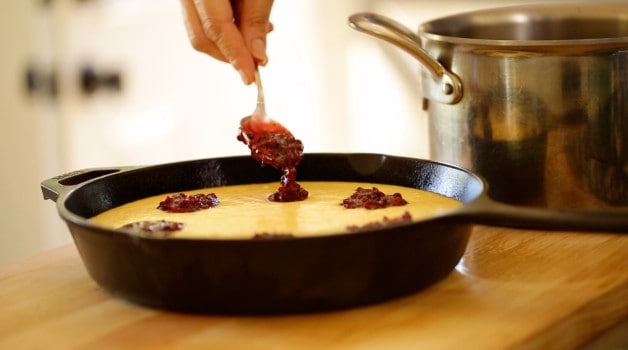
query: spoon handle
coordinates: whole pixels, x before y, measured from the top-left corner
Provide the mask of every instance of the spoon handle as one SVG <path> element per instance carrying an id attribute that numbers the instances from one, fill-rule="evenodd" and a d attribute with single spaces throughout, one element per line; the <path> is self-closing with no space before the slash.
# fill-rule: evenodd
<path id="1" fill-rule="evenodd" d="M 257 86 L 257 93 L 258 91 L 256 109 L 254 113 L 253 112 L 253 117 L 257 119 L 261 119 L 265 120 L 267 117 L 265 109 L 265 102 L 263 89 L 260 75 L 259 70 L 256 65 L 255 73 L 254 73 L 256 88 Z"/>

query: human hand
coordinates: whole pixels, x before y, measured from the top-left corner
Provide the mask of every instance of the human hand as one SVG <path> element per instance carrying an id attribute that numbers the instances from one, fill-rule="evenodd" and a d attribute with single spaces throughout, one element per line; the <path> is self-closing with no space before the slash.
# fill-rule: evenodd
<path id="1" fill-rule="evenodd" d="M 265 65 L 268 60 L 266 52 L 266 36 L 273 28 L 269 20 L 273 0 L 181 0 L 188 36 L 193 47 L 198 51 L 206 53 L 215 58 L 231 64 L 239 73 L 243 81 L 247 85 L 254 81 L 254 73 L 256 65 Z"/>

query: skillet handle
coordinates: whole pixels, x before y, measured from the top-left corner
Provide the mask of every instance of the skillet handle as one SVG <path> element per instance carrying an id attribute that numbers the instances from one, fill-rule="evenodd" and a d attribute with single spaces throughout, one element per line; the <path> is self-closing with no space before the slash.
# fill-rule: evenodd
<path id="1" fill-rule="evenodd" d="M 59 197 L 68 193 L 80 185 L 91 180 L 115 173 L 132 169 L 135 167 L 116 167 L 114 168 L 94 168 L 75 171 L 64 174 L 42 181 L 40 185 L 44 200 L 49 199 L 56 202 Z"/>
<path id="2" fill-rule="evenodd" d="M 617 232 L 628 233 L 628 208 L 614 208 L 590 210 L 555 210 L 511 205 L 495 201 L 484 195 L 478 199 L 465 205 L 453 215 L 459 220 L 477 224 L 508 227 L 534 229 L 577 231 L 592 233 Z"/>

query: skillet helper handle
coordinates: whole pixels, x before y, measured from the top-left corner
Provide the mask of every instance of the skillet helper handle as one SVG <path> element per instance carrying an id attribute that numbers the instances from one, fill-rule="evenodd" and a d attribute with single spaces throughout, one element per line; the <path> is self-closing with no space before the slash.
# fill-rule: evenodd
<path id="1" fill-rule="evenodd" d="M 349 17 L 348 22 L 350 27 L 357 30 L 388 42 L 404 50 L 418 60 L 429 74 L 423 75 L 422 82 L 422 89 L 425 98 L 447 104 L 455 104 L 462 99 L 462 84 L 458 76 L 453 73 L 448 71 L 444 66 L 421 47 L 421 40 L 419 36 L 405 26 L 394 20 L 384 16 L 373 13 L 357 13 Z"/>
<path id="2" fill-rule="evenodd" d="M 80 185 L 100 177 L 132 169 L 135 167 L 116 167 L 114 168 L 95 168 L 79 170 L 64 174 L 42 181 L 40 184 L 44 200 L 49 199 L 56 202 L 59 197 L 68 193 Z"/>
<path id="3" fill-rule="evenodd" d="M 619 232 L 628 234 L 628 208 L 614 208 L 590 210 L 562 210 L 517 206 L 494 201 L 488 197 L 484 196 L 477 200 L 462 207 L 455 217 L 465 222 L 470 222 L 483 225 L 533 229 L 569 231 L 588 233 L 598 233 Z"/>

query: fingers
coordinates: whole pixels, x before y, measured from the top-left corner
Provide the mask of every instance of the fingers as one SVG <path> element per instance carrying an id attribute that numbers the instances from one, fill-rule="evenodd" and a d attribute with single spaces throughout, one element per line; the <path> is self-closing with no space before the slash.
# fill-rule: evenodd
<path id="1" fill-rule="evenodd" d="M 198 51 L 206 53 L 215 58 L 225 62 L 229 62 L 227 60 L 220 50 L 205 34 L 201 20 L 193 0 L 181 0 L 182 7 L 183 11 L 184 21 L 189 39 L 194 49 Z"/>
<path id="2" fill-rule="evenodd" d="M 253 56 L 257 64 L 264 65 L 267 63 L 268 59 L 266 52 L 266 35 L 272 30 L 272 26 L 269 21 L 270 14 L 273 3 L 273 0 L 240 0 L 238 8 L 240 12 L 238 16 L 238 25 L 243 36 L 246 44 L 249 50 Z"/>
<path id="3" fill-rule="evenodd" d="M 266 34 L 273 29 L 269 21 L 272 0 L 238 0 L 234 1 L 222 0 L 181 0 L 188 36 L 194 49 L 208 54 L 215 58 L 229 63 L 239 72 L 244 83 L 249 85 L 254 79 L 254 72 L 256 64 L 265 65 L 268 60 L 266 53 Z"/>

